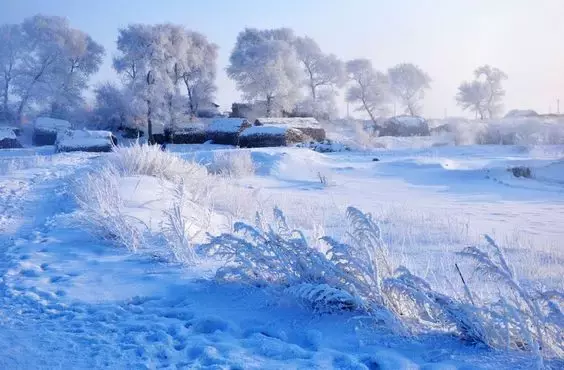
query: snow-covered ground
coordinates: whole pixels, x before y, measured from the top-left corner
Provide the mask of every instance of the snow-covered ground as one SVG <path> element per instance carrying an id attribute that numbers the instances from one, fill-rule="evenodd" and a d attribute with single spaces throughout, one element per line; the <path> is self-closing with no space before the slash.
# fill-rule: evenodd
<path id="1" fill-rule="evenodd" d="M 535 361 L 527 352 L 493 350 L 467 344 L 452 336 L 432 332 L 417 336 L 401 336 L 350 313 L 315 314 L 275 289 L 215 281 L 213 277 L 218 264 L 215 260 L 183 265 L 167 257 L 160 238 L 146 240 L 143 248 L 133 252 L 85 231 L 75 194 L 88 172 L 100 167 L 112 154 L 73 153 L 53 154 L 53 148 L 0 150 L 0 327 L 0 369 L 110 368 L 115 369 L 198 368 L 261 369 L 265 368 L 410 369 L 532 368 Z M 284 211 L 291 226 L 302 229 L 313 242 L 323 234 L 343 234 L 343 213 L 349 204 L 374 215 L 381 225 L 393 262 L 405 265 L 439 289 L 448 293 L 457 284 L 453 266 L 460 258 L 454 254 L 468 244 L 480 242 L 482 233 L 489 233 L 502 245 L 521 282 L 539 282 L 558 290 L 564 289 L 564 252 L 562 248 L 564 217 L 563 147 L 476 146 L 464 147 L 437 147 L 320 154 L 305 148 L 238 149 L 252 158 L 253 167 L 235 171 L 233 176 L 213 175 L 208 194 L 198 195 L 190 212 L 198 222 L 191 226 L 213 234 L 229 231 L 233 220 L 253 221 L 256 210 L 268 214 L 275 205 Z M 114 184 L 124 205 L 120 212 L 141 226 L 158 232 L 165 220 L 164 211 L 174 205 L 175 180 L 141 175 L 116 176 Z M 167 149 L 179 157 L 207 165 L 235 150 L 228 147 L 171 145 Z M 525 165 L 532 169 L 532 178 L 515 178 L 506 168 Z M 564 363 L 554 358 L 546 363 L 556 369 Z M 213 204 L 214 213 L 206 216 L 204 205 Z M 479 278 L 468 272 L 469 285 Z M 206 234 L 199 233 L 193 242 L 202 241 Z"/>

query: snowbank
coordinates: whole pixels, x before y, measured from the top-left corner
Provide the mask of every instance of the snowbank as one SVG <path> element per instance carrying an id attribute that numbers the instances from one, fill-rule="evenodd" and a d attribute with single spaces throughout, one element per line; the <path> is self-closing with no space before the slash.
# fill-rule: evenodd
<path id="1" fill-rule="evenodd" d="M 504 118 L 508 118 L 525 117 L 536 117 L 540 115 L 535 111 L 533 110 L 521 110 L 515 109 L 510 111 L 506 114 Z"/>
<path id="2" fill-rule="evenodd" d="M 312 141 L 304 143 L 300 143 L 295 146 L 303 148 L 308 148 L 321 153 L 337 152 L 350 151 L 351 149 L 343 143 L 335 142 L 331 140 L 325 140 L 321 142 Z"/>
<path id="3" fill-rule="evenodd" d="M 56 141 L 56 152 L 71 152 L 75 151 L 96 152 L 110 152 L 115 145 L 117 145 L 117 140 L 113 134 L 109 131 L 99 131 L 77 130 L 68 130 L 63 133 L 59 134 Z"/>
<path id="4" fill-rule="evenodd" d="M 57 139 L 57 134 L 66 130 L 71 130 L 71 125 L 68 121 L 46 117 L 38 117 L 34 123 L 33 141 L 33 145 L 37 146 L 50 145 L 54 145 Z"/>
<path id="5" fill-rule="evenodd" d="M 539 181 L 543 181 L 553 183 L 558 183 L 564 185 L 564 159 L 553 163 L 545 167 L 533 168 L 532 172 L 532 176 Z"/>

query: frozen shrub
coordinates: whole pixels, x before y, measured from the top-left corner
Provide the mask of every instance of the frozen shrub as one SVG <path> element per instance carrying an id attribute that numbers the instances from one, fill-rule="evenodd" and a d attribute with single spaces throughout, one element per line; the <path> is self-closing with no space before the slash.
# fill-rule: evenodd
<path id="1" fill-rule="evenodd" d="M 181 181 L 175 185 L 173 192 L 173 203 L 171 209 L 164 212 L 164 221 L 162 225 L 162 231 L 166 241 L 175 261 L 188 264 L 192 264 L 196 262 L 196 256 L 193 241 L 205 227 L 209 225 L 211 215 L 209 210 L 204 210 L 203 214 L 199 211 L 198 216 L 194 215 L 190 215 L 185 212 L 187 208 L 199 208 L 187 199 L 187 191 L 183 181 Z M 190 230 L 195 226 L 195 230 Z"/>
<path id="2" fill-rule="evenodd" d="M 128 147 L 116 147 L 112 153 L 108 157 L 108 164 L 115 172 L 121 176 L 142 175 L 151 176 L 177 183 L 182 181 L 187 188 L 190 189 L 189 196 L 192 201 L 199 201 L 206 197 L 209 193 L 213 183 L 208 177 L 207 171 L 205 167 L 193 161 L 187 161 L 175 155 L 165 151 L 162 151 L 158 145 L 139 144 L 138 142 L 133 145 Z"/>
<path id="3" fill-rule="evenodd" d="M 208 165 L 208 171 L 213 174 L 223 175 L 233 177 L 239 177 L 250 176 L 254 174 L 255 168 L 250 151 L 242 150 L 230 150 L 228 151 L 215 151 L 213 157 L 213 162 Z"/>
<path id="4" fill-rule="evenodd" d="M 210 243 L 200 246 L 200 252 L 204 255 L 224 260 L 227 264 L 218 270 L 216 276 L 220 279 L 235 280 L 262 285 L 272 285 L 286 287 L 288 293 L 302 302 L 308 302 L 315 311 L 331 311 L 338 307 L 378 314 L 393 329 L 401 330 L 401 325 L 387 309 L 387 303 L 380 293 L 381 273 L 386 273 L 389 269 L 378 227 L 368 216 L 350 206 L 348 210 L 348 219 L 354 229 L 349 235 L 352 245 L 342 244 L 328 237 L 323 238 L 329 247 L 325 253 L 309 246 L 303 233 L 289 227 L 282 212 L 278 209 L 274 209 L 274 223 L 264 227 L 262 218 L 258 214 L 255 226 L 239 223 L 234 224 L 235 234 L 225 234 L 211 238 Z"/>
<path id="5" fill-rule="evenodd" d="M 494 251 L 491 255 L 476 247 L 468 247 L 459 254 L 473 260 L 479 275 L 495 282 L 500 293 L 496 301 L 478 301 L 463 279 L 465 299 L 455 298 L 436 291 L 423 278 L 413 275 L 405 266 L 395 269 L 389 264 L 387 248 L 382 239 L 380 228 L 369 215 L 349 206 L 347 213 L 349 228 L 343 243 L 328 237 L 321 238 L 329 245 L 326 249 L 316 249 L 309 246 L 302 232 L 290 229 L 282 212 L 275 208 L 273 223 L 265 226 L 262 217 L 257 216 L 256 226 L 239 223 L 235 225 L 236 234 L 226 234 L 211 238 L 210 243 L 200 247 L 200 252 L 208 256 L 222 259 L 227 263 L 217 271 L 217 278 L 281 287 L 286 294 L 317 312 L 361 311 L 376 322 L 382 322 L 396 332 L 426 332 L 430 330 L 456 334 L 465 342 L 482 344 L 494 348 L 529 351 L 535 354 L 540 367 L 545 357 L 561 357 L 564 353 L 562 337 L 564 322 L 562 307 L 564 295 L 558 291 L 532 292 L 520 286 L 500 249 L 491 238 L 487 237 L 488 246 Z"/>
<path id="6" fill-rule="evenodd" d="M 486 236 L 487 244 L 491 253 L 477 247 L 468 247 L 459 254 L 474 262 L 475 268 L 481 278 L 487 281 L 495 282 L 499 291 L 500 301 L 489 306 L 490 316 L 496 329 L 501 330 L 500 326 L 505 329 L 505 347 L 531 351 L 536 354 L 541 363 L 543 357 L 552 356 L 562 357 L 564 353 L 564 344 L 562 337 L 563 324 L 561 311 L 561 307 L 564 302 L 562 293 L 553 291 L 531 291 L 522 287 L 508 263 L 502 250 L 491 237 Z M 496 346 L 501 347 L 501 343 L 492 343 Z"/>
<path id="7" fill-rule="evenodd" d="M 159 146 L 155 145 L 142 144 L 138 143 L 127 147 L 116 147 L 113 154 L 109 156 L 109 161 L 121 175 L 146 175 L 161 178 L 172 181 L 182 178 L 186 180 L 204 178 L 207 174 L 205 167 L 193 162 L 188 162 L 177 156 L 168 152 L 162 151 Z"/>
<path id="8" fill-rule="evenodd" d="M 139 220 L 126 215 L 123 211 L 123 201 L 120 196 L 118 180 L 119 176 L 110 166 L 93 173 L 87 174 L 75 183 L 75 197 L 81 209 L 78 215 L 78 220 L 92 233 L 135 252 L 145 244 L 145 231 L 149 228 Z"/>

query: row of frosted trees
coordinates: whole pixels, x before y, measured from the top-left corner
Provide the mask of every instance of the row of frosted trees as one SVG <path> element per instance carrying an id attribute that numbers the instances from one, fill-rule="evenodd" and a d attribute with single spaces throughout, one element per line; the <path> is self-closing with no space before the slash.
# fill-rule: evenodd
<path id="1" fill-rule="evenodd" d="M 149 126 L 156 121 L 170 125 L 201 115 L 209 114 L 215 97 L 218 47 L 201 34 L 175 24 L 134 24 L 118 30 L 117 53 L 113 59 L 113 67 L 120 77 L 120 81 L 101 84 L 95 88 L 95 106 L 85 110 L 84 92 L 89 88 L 88 81 L 99 69 L 105 56 L 104 48 L 84 32 L 73 28 L 65 18 L 37 15 L 17 24 L 0 25 L 0 122 L 23 122 L 26 116 L 41 114 L 73 120 L 86 119 L 90 122 L 113 127 L 124 126 Z M 389 111 L 391 104 L 399 103 L 407 115 L 420 115 L 425 92 L 430 89 L 431 78 L 418 66 L 408 63 L 399 64 L 383 72 L 376 70 L 369 59 L 356 59 L 344 62 L 334 55 L 323 51 L 313 38 L 297 36 L 288 28 L 263 30 L 248 28 L 239 33 L 226 70 L 246 101 L 263 105 L 266 115 L 293 114 L 329 119 L 336 115 L 336 98 L 343 89 L 346 100 L 373 120 Z M 504 91 L 500 83 L 508 77 L 501 71 L 486 65 L 476 69 L 474 81 L 461 83 L 456 98 L 460 106 L 473 112 L 480 118 L 493 117 L 499 112 Z"/>

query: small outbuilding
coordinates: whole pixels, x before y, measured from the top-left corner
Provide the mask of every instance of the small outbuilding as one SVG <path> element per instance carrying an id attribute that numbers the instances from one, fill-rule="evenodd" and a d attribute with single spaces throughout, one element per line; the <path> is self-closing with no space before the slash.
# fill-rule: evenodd
<path id="1" fill-rule="evenodd" d="M 268 118 L 258 118 L 254 121 L 255 126 L 275 126 L 292 128 L 298 130 L 312 139 L 320 142 L 326 139 L 326 134 L 324 130 L 316 119 L 312 117 L 298 117 L 294 118 L 274 117 L 275 118 L 270 117 Z"/>
<path id="2" fill-rule="evenodd" d="M 286 126 L 281 126 L 270 125 L 266 126 L 254 126 L 246 129 L 239 135 L 239 146 L 242 147 L 254 148 L 259 147 L 270 147 L 289 146 L 306 141 L 309 138 L 304 133 L 297 129 Z"/>
<path id="3" fill-rule="evenodd" d="M 236 146 L 239 142 L 239 136 L 242 131 L 252 126 L 245 118 L 220 118 L 212 121 L 212 122 L 206 129 L 206 140 L 211 140 L 214 144 L 231 145 Z"/>
<path id="4" fill-rule="evenodd" d="M 54 145 L 57 140 L 57 136 L 59 132 L 64 132 L 71 129 L 71 125 L 68 121 L 46 117 L 38 117 L 34 122 L 32 142 L 36 146 Z"/>
<path id="5" fill-rule="evenodd" d="M 201 122 L 190 122 L 188 123 L 182 124 L 175 127 L 171 135 L 170 141 L 175 144 L 203 144 L 206 140 L 206 132 L 205 125 Z"/>
<path id="6" fill-rule="evenodd" d="M 17 138 L 16 131 L 11 127 L 0 127 L 0 149 L 7 149 L 22 148 L 21 144 Z"/>
<path id="7" fill-rule="evenodd" d="M 109 131 L 70 130 L 66 130 L 65 132 L 59 134 L 56 141 L 56 152 L 73 152 L 77 151 L 90 152 L 112 152 L 113 147 L 117 145 L 117 138 Z"/>

